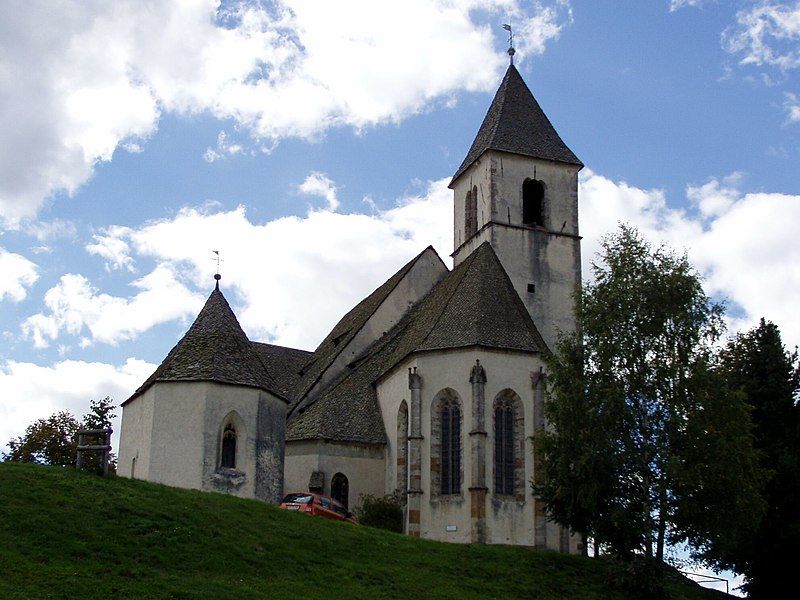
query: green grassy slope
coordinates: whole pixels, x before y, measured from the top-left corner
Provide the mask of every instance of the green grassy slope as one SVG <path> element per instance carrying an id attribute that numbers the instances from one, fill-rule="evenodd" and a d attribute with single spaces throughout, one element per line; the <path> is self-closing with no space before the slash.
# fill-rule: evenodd
<path id="1" fill-rule="evenodd" d="M 104 479 L 64 469 L 0 463 L 0 598 L 144 597 L 203 598 L 421 598 L 625 598 L 607 587 L 603 561 L 510 547 L 454 545 L 418 540 L 365 527 L 337 523 L 283 511 L 259 502 L 117 478 Z M 695 586 L 672 583 L 673 598 L 716 598 Z"/>

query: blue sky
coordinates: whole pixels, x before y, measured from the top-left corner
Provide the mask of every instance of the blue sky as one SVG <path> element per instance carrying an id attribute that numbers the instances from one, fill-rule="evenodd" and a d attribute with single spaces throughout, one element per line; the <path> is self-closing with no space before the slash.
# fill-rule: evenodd
<path id="1" fill-rule="evenodd" d="M 597 240 L 620 220 L 636 224 L 650 239 L 684 249 L 705 276 L 708 291 L 729 304 L 731 331 L 750 326 L 762 315 L 778 322 L 790 344 L 800 343 L 800 327 L 794 321 L 800 224 L 800 2 L 793 0 L 653 0 L 646 2 L 489 0 L 312 3 L 306 0 L 254 3 L 138 1 L 59 3 L 23 1 L 0 14 L 0 305 L 0 446 L 33 419 L 65 407 L 81 414 L 91 397 L 110 395 L 121 401 L 143 380 L 184 332 L 213 286 L 212 250 L 222 251 L 222 286 L 251 338 L 312 349 L 341 314 L 429 243 L 445 258 L 452 249 L 451 196 L 445 185 L 466 153 L 507 64 L 504 21 L 516 27 L 519 70 L 567 144 L 582 159 L 581 198 L 585 265 L 597 247 Z"/>

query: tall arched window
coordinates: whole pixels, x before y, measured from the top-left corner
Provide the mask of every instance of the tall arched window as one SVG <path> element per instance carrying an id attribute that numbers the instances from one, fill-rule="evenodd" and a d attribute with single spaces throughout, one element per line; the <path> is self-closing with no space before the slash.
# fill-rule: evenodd
<path id="1" fill-rule="evenodd" d="M 524 501 L 524 416 L 521 398 L 513 390 L 508 389 L 502 391 L 495 399 L 493 405 L 494 427 L 494 493 L 501 495 L 513 495 Z"/>
<path id="2" fill-rule="evenodd" d="M 442 403 L 439 415 L 441 431 L 441 452 L 440 495 L 459 494 L 461 490 L 460 472 L 461 468 L 461 420 L 460 407 L 457 401 L 449 400 Z"/>
<path id="3" fill-rule="evenodd" d="M 430 454 L 430 484 L 432 497 L 460 495 L 463 477 L 461 429 L 462 429 L 462 420 L 461 401 L 456 391 L 450 388 L 445 388 L 438 392 L 431 403 L 430 422 L 431 431 Z"/>
<path id="4" fill-rule="evenodd" d="M 474 187 L 473 190 L 467 192 L 465 203 L 465 241 L 469 239 L 476 234 L 477 230 L 477 187 Z"/>
<path id="5" fill-rule="evenodd" d="M 397 422 L 397 458 L 396 462 L 397 470 L 397 488 L 402 495 L 403 500 L 408 489 L 408 436 L 409 416 L 407 403 L 403 400 L 398 411 Z"/>
<path id="6" fill-rule="evenodd" d="M 544 203 L 545 189 L 542 182 L 534 179 L 526 179 L 523 183 L 522 193 L 523 199 L 523 224 L 533 226 L 544 226 Z"/>
<path id="7" fill-rule="evenodd" d="M 349 508 L 349 482 L 347 477 L 341 473 L 336 473 L 331 480 L 331 497 L 341 503 L 345 508 Z"/>
<path id="8" fill-rule="evenodd" d="M 236 446 L 237 440 L 236 431 L 233 424 L 229 423 L 224 428 L 222 436 L 221 453 L 220 466 L 224 468 L 236 469 Z"/>

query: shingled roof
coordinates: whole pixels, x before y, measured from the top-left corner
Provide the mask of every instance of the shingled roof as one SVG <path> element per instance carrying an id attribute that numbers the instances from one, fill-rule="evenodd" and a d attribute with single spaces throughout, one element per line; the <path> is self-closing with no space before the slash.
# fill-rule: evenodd
<path id="1" fill-rule="evenodd" d="M 285 399 L 285 394 L 269 373 L 251 344 L 224 296 L 217 285 L 192 325 L 180 341 L 172 349 L 158 368 L 123 405 L 143 393 L 154 383 L 172 381 L 210 381 L 248 386 L 263 389 Z"/>
<path id="2" fill-rule="evenodd" d="M 332 363 L 410 270 L 425 251 L 423 251 L 406 264 L 379 287 L 346 314 L 334 327 L 327 337 L 322 341 L 314 352 L 313 356 L 303 368 L 303 374 L 293 397 L 295 404 L 302 400 Z M 294 410 L 294 404 L 289 411 Z"/>
<path id="3" fill-rule="evenodd" d="M 259 342 L 251 342 L 253 348 L 258 355 L 267 371 L 274 381 L 276 386 L 287 399 L 293 398 L 293 392 L 300 381 L 300 372 L 313 356 L 313 352 Z"/>
<path id="4" fill-rule="evenodd" d="M 487 150 L 496 150 L 530 156 L 536 158 L 583 166 L 581 162 L 562 140 L 523 80 L 515 66 L 510 65 L 467 155 L 451 180 L 451 186 L 460 175 Z"/>
<path id="5" fill-rule="evenodd" d="M 365 443 L 386 443 L 386 435 L 378 404 L 375 383 L 388 371 L 414 352 L 473 346 L 533 352 L 539 352 L 547 348 L 490 244 L 486 241 L 460 265 L 446 276 L 395 326 L 352 363 L 346 372 L 319 394 L 307 407 L 290 418 L 287 431 L 287 440 L 321 439 Z"/>

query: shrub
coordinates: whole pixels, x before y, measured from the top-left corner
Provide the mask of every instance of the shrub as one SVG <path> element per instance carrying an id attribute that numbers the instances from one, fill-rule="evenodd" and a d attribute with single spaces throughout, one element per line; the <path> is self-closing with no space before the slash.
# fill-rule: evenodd
<path id="1" fill-rule="evenodd" d="M 360 496 L 361 504 L 356 510 L 356 514 L 360 524 L 383 529 L 399 533 L 403 533 L 403 511 L 401 501 L 398 492 L 393 493 L 382 497 L 377 497 L 373 495 L 363 494 Z"/>

